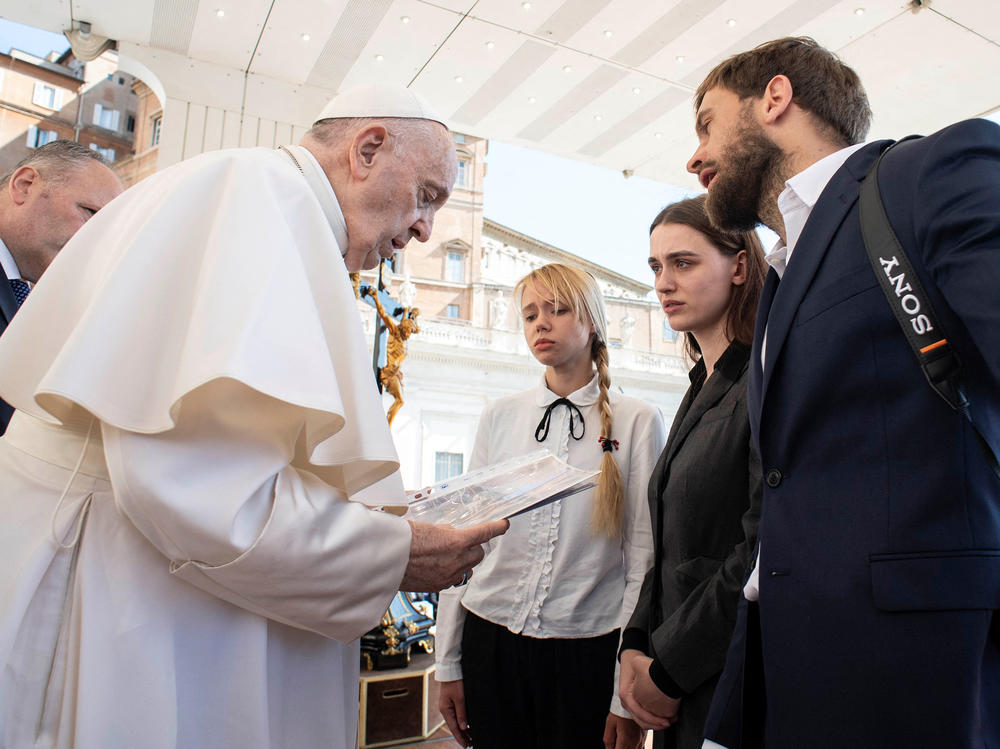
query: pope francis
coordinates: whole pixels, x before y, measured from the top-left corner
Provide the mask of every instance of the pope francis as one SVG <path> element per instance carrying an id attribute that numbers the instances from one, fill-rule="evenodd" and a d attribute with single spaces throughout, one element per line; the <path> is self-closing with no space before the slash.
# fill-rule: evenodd
<path id="1" fill-rule="evenodd" d="M 396 589 L 436 590 L 456 583 L 482 558 L 481 544 L 507 529 L 504 521 L 459 532 L 449 527 L 412 524 L 348 501 L 348 497 L 399 468 L 373 378 L 347 272 L 373 267 L 415 238 L 424 242 L 456 179 L 457 164 L 448 130 L 420 97 L 400 87 L 374 86 L 343 93 L 327 107 L 299 146 L 221 151 L 200 156 L 153 175 L 104 207 L 63 249 L 0 340 L 0 396 L 18 409 L 0 446 L 0 748 L 51 747 L 86 749 L 349 749 L 357 744 L 358 636 L 377 623 Z"/>

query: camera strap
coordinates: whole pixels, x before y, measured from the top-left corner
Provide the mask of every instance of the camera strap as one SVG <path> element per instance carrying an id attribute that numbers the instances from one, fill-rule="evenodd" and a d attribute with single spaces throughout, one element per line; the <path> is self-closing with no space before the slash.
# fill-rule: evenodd
<path id="1" fill-rule="evenodd" d="M 862 235 L 868 257 L 885 296 L 929 384 L 953 409 L 961 413 L 970 423 L 986 459 L 994 473 L 1000 478 L 1000 467 L 997 457 L 973 421 L 961 381 L 962 368 L 958 355 L 950 344 L 923 286 L 888 219 L 878 186 L 878 169 L 886 155 L 901 144 L 922 136 L 912 135 L 891 145 L 881 153 L 861 184 L 859 209 Z"/>

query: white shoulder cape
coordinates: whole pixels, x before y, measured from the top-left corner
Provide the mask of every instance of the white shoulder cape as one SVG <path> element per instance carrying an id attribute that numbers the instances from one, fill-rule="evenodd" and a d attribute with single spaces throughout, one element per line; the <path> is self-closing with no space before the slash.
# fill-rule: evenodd
<path id="1" fill-rule="evenodd" d="M 285 153 L 257 148 L 204 154 L 145 179 L 105 207 L 76 234 L 53 263 L 0 340 L 0 396 L 18 408 L 49 421 L 67 423 L 91 413 L 106 424 L 131 432 L 153 434 L 172 429 L 183 398 L 203 385 L 224 378 L 234 379 L 301 412 L 302 428 L 291 465 L 308 469 L 349 496 L 399 468 L 378 395 L 341 249 L 346 241 L 346 228 L 331 187 L 306 149 L 292 148 L 305 173 Z"/>

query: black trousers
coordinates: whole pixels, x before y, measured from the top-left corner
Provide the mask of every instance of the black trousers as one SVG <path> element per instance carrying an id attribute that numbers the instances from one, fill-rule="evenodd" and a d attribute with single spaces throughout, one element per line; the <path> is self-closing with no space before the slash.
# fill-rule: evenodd
<path id="1" fill-rule="evenodd" d="M 512 633 L 506 628 L 467 612 L 462 638 L 462 669 L 467 715 L 473 737 L 474 749 L 603 749 L 603 733 L 613 691 L 614 670 L 620 631 L 590 638 L 533 638 Z"/>

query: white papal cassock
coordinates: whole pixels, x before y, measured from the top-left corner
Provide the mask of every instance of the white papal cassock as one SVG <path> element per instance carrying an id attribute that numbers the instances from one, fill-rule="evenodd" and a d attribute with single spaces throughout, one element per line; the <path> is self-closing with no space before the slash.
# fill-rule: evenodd
<path id="1" fill-rule="evenodd" d="M 290 153 L 260 149 L 218 152 L 201 156 L 152 176 L 108 205 L 69 242 L 0 340 L 0 395 L 18 409 L 0 449 L 0 746 L 93 749 L 350 748 L 356 744 L 359 655 L 355 638 L 377 623 L 403 576 L 411 541 L 408 524 L 344 499 L 398 468 L 340 249 L 346 247 L 345 221 L 329 183 L 308 151 L 293 147 Z"/>

